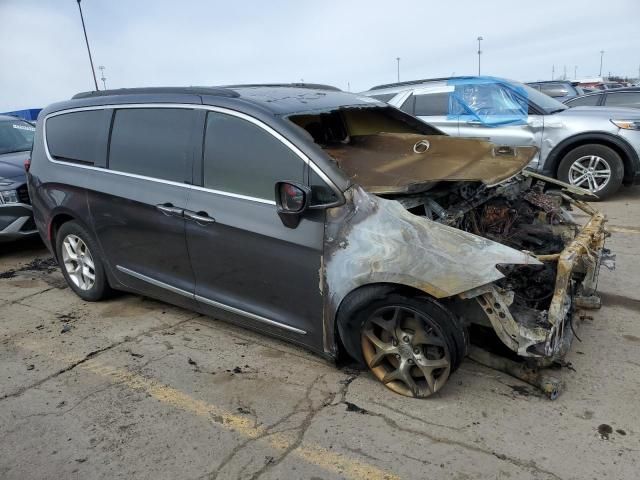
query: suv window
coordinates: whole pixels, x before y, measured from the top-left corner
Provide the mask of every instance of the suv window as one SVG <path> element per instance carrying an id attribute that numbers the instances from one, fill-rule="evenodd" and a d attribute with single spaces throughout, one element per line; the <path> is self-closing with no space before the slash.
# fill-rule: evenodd
<path id="1" fill-rule="evenodd" d="M 414 95 L 415 99 L 415 116 L 446 116 L 449 111 L 449 92 L 441 92 L 439 93 L 435 93 L 419 95 Z"/>
<path id="2" fill-rule="evenodd" d="M 636 108 L 640 107 L 640 92 L 609 92 L 605 100 L 605 104 L 608 106 L 611 105 L 616 105 L 632 107 Z"/>
<path id="3" fill-rule="evenodd" d="M 274 200 L 275 182 L 288 180 L 302 183 L 304 175 L 304 162 L 297 154 L 266 130 L 248 121 L 235 116 L 216 112 L 209 112 L 207 116 L 204 151 L 203 187 L 263 199 Z"/>
<path id="4" fill-rule="evenodd" d="M 589 95 L 582 97 L 577 97 L 565 103 L 571 107 L 580 106 L 596 106 L 601 98 L 601 95 Z"/>
<path id="5" fill-rule="evenodd" d="M 383 94 L 371 95 L 371 98 L 373 98 L 383 102 L 387 102 L 397 95 L 397 93 L 386 93 L 388 94 Z"/>
<path id="6" fill-rule="evenodd" d="M 116 110 L 113 125 L 110 144 L 108 169 L 183 183 L 187 178 L 190 156 L 194 114 L 192 110 L 186 109 L 152 108 L 133 108 Z"/>
<path id="7" fill-rule="evenodd" d="M 107 128 L 105 110 L 89 110 L 58 115 L 49 118 L 46 122 L 46 139 L 49 152 L 53 158 L 65 161 L 90 165 L 97 163 L 98 158 L 102 156 L 100 164 L 104 162 L 105 148 L 105 132 Z"/>

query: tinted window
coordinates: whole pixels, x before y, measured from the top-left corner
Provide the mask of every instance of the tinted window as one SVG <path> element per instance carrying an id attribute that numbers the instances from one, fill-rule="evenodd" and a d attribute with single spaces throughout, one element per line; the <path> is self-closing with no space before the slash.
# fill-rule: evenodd
<path id="1" fill-rule="evenodd" d="M 51 117 L 46 121 L 46 134 L 49 151 L 53 158 L 67 161 L 71 161 L 86 164 L 94 164 L 101 155 L 104 162 L 104 145 L 103 141 L 107 127 L 105 110 L 90 110 L 59 115 Z"/>
<path id="2" fill-rule="evenodd" d="M 397 95 L 396 93 L 390 93 L 386 94 L 383 94 L 371 95 L 371 97 L 383 102 L 387 102 Z"/>
<path id="3" fill-rule="evenodd" d="M 289 148 L 267 131 L 248 121 L 234 116 L 211 111 L 207 116 L 203 171 L 205 187 L 217 190 L 270 200 L 274 200 L 275 182 L 285 180 L 302 182 L 304 173 L 304 161 Z"/>
<path id="4" fill-rule="evenodd" d="M 415 97 L 412 93 L 405 101 L 401 107 L 399 109 L 411 115 L 414 115 L 415 99 Z"/>
<path id="5" fill-rule="evenodd" d="M 574 95 L 577 93 L 573 87 L 569 84 L 563 83 L 546 83 L 539 85 L 539 90 L 544 93 L 554 98 L 563 97 L 570 95 Z"/>
<path id="6" fill-rule="evenodd" d="M 182 182 L 187 178 L 187 169 L 190 156 L 190 140 L 193 129 L 193 111 L 186 109 L 133 108 L 116 110 L 113 126 L 109 154 L 109 168 L 114 170 L 168 180 Z"/>
<path id="7" fill-rule="evenodd" d="M 640 107 L 640 92 L 621 92 L 613 93 L 609 92 L 605 100 L 605 104 L 609 106 L 617 106 Z"/>
<path id="8" fill-rule="evenodd" d="M 575 98 L 565 103 L 571 107 L 580 106 L 596 106 L 601 96 L 602 95 L 587 95 L 589 96 L 579 97 Z"/>
<path id="9" fill-rule="evenodd" d="M 446 116 L 449 111 L 449 92 L 443 92 L 441 93 L 436 93 L 421 95 L 415 95 L 415 116 Z"/>
<path id="10" fill-rule="evenodd" d="M 13 152 L 30 150 L 33 142 L 33 137 L 36 129 L 29 123 L 16 119 L 17 120 L 0 121 L 0 154 Z"/>
<path id="11" fill-rule="evenodd" d="M 310 169 L 310 185 L 312 192 L 311 205 L 320 205 L 333 203 L 337 201 L 338 197 L 334 190 L 330 187 L 327 184 L 314 170 Z"/>

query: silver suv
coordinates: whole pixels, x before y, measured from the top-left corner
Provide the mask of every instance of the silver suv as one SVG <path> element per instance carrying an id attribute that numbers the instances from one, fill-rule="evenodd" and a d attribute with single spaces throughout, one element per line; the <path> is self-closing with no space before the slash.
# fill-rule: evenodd
<path id="1" fill-rule="evenodd" d="M 494 77 L 455 77 L 415 81 L 376 86 L 363 94 L 388 103 L 454 136 L 484 138 L 501 145 L 514 146 L 534 145 L 539 151 L 528 167 L 538 172 L 589 190 L 601 199 L 613 194 L 622 185 L 629 185 L 640 182 L 640 114 L 637 110 L 624 108 L 578 107 L 570 109 L 556 100 L 524 84 Z"/>

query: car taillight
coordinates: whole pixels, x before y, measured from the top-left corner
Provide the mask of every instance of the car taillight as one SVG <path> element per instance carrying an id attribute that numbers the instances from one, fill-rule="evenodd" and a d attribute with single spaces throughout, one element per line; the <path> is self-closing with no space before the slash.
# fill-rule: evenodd
<path id="1" fill-rule="evenodd" d="M 29 158 L 24 161 L 24 168 L 26 172 L 29 172 L 31 163 L 31 159 Z"/>

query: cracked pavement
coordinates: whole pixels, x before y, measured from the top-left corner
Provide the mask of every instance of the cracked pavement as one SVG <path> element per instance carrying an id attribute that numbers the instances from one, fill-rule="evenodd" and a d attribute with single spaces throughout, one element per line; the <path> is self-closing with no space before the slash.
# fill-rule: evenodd
<path id="1" fill-rule="evenodd" d="M 531 387 L 511 377 L 466 360 L 441 394 L 425 401 L 401 397 L 383 388 L 368 372 L 336 367 L 309 352 L 265 336 L 147 298 L 124 294 L 102 303 L 85 303 L 70 292 L 56 268 L 33 259 L 45 259 L 49 256 L 38 241 L 0 247 L 0 479 L 116 478 L 167 479 L 337 479 L 455 478 L 460 479 L 510 478 L 535 479 L 636 478 L 640 462 L 640 384 L 640 272 L 637 268 L 640 215 L 640 188 L 634 187 L 599 205 L 606 212 L 617 231 L 607 244 L 617 255 L 617 271 L 602 271 L 600 285 L 604 306 L 583 323 L 567 360 L 576 369 L 557 372 L 566 387 L 557 401 L 548 401 Z"/>

